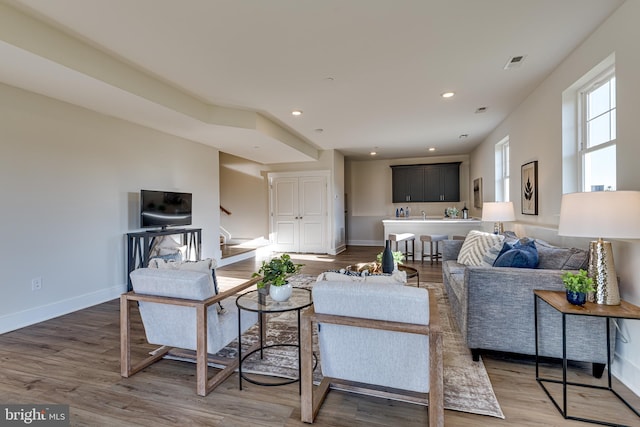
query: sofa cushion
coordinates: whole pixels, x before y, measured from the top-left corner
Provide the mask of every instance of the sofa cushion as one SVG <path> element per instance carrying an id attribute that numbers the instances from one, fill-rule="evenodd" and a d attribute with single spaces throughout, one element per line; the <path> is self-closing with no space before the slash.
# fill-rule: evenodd
<path id="1" fill-rule="evenodd" d="M 574 270 L 587 269 L 589 256 L 588 251 L 576 248 L 563 248 L 554 246 L 542 240 L 537 239 L 536 242 L 539 258 L 539 263 L 538 268 L 543 269 Z"/>
<path id="2" fill-rule="evenodd" d="M 491 247 L 504 240 L 504 236 L 475 230 L 471 230 L 467 235 L 460 250 L 458 257 L 458 263 L 477 266 L 482 265 L 483 257 Z"/>
<path id="3" fill-rule="evenodd" d="M 454 260 L 449 260 L 442 263 L 443 274 L 447 276 L 451 290 L 455 293 L 456 300 L 461 301 L 462 299 L 466 300 L 465 277 L 464 279 L 466 266 L 458 263 Z"/>
<path id="4" fill-rule="evenodd" d="M 503 250 L 494 263 L 494 267 L 536 268 L 538 265 L 538 254 L 534 240 L 524 238 L 512 244 L 505 242 L 504 245 Z"/>

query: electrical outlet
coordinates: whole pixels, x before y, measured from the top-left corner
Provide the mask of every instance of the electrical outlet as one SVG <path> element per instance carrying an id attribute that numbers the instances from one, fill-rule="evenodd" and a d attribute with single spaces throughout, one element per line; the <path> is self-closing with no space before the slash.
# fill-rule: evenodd
<path id="1" fill-rule="evenodd" d="M 33 278 L 31 282 L 32 286 L 32 291 L 38 291 L 42 289 L 42 277 L 35 277 L 37 278 Z"/>

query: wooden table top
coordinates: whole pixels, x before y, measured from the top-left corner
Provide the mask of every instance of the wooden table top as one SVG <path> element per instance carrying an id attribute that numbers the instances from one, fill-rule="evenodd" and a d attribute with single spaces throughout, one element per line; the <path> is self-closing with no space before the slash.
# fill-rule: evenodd
<path id="1" fill-rule="evenodd" d="M 562 291 L 534 290 L 534 294 L 539 297 L 560 312 L 565 314 L 584 315 L 589 316 L 634 319 L 640 319 L 640 307 L 622 300 L 620 305 L 606 305 L 587 302 L 582 306 L 573 305 L 566 300 L 566 292 Z"/>

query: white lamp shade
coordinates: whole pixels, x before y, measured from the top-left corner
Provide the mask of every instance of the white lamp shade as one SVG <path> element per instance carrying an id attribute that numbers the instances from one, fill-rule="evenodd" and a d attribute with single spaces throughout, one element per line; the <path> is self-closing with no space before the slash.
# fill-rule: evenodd
<path id="1" fill-rule="evenodd" d="M 589 192 L 565 194 L 562 198 L 558 234 L 565 236 L 599 238 L 640 239 L 640 191 L 602 191 L 600 192 Z"/>
<path id="2" fill-rule="evenodd" d="M 483 209 L 482 217 L 482 221 L 493 222 L 500 222 L 515 221 L 514 207 L 512 202 L 484 202 L 482 207 Z"/>

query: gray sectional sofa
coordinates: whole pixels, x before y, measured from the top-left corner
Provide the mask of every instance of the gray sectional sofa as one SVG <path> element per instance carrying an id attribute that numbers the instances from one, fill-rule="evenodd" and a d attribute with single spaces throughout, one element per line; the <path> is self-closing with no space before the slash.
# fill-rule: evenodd
<path id="1" fill-rule="evenodd" d="M 473 360 L 478 360 L 481 349 L 529 355 L 535 355 L 534 304 L 533 289 L 564 290 L 561 276 L 565 271 L 586 268 L 587 252 L 577 249 L 558 248 L 541 241 L 536 242 L 539 258 L 539 265 L 537 269 L 525 268 L 478 266 L 468 266 L 457 262 L 459 252 L 463 244 L 460 240 L 443 241 L 442 258 L 443 282 L 450 302 L 453 314 L 468 346 L 472 350 Z M 593 363 L 593 375 L 600 377 L 607 362 L 606 341 L 606 319 L 584 316 L 567 316 L 567 356 L 569 360 Z M 539 352 L 542 357 L 562 358 L 562 315 L 541 300 L 539 306 L 540 336 Z M 611 346 L 615 345 L 615 329 L 612 321 L 611 332 Z"/>

